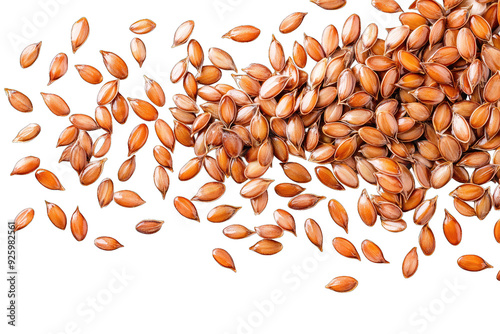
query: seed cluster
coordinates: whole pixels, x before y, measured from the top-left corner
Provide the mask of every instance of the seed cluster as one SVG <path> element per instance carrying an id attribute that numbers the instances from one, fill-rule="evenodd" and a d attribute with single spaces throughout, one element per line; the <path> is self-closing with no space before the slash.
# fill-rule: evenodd
<path id="1" fill-rule="evenodd" d="M 421 252 L 428 256 L 434 253 L 436 241 L 429 224 L 436 210 L 437 197 L 426 200 L 426 189 L 443 187 L 453 179 L 461 184 L 451 194 L 457 212 L 484 220 L 492 209 L 500 210 L 500 185 L 491 193 L 488 182 L 498 183 L 500 177 L 500 37 L 497 33 L 500 18 L 499 3 L 488 1 L 444 0 L 442 5 L 433 0 L 416 0 L 399 18 L 402 25 L 388 30 L 385 40 L 380 39 L 377 24 L 371 23 L 362 32 L 360 16 L 353 14 L 347 19 L 340 33 L 333 24 L 326 27 L 320 40 L 305 34 L 303 44 L 296 42 L 289 58 L 274 35 L 268 51 L 270 67 L 252 62 L 239 73 L 231 55 L 220 48 L 210 48 L 206 54 L 212 65 L 205 65 L 205 53 L 200 43 L 190 37 L 195 25 L 193 21 L 185 21 L 175 32 L 173 48 L 187 43 L 187 56 L 174 65 L 169 78 L 174 83 L 182 83 L 186 93 L 172 96 L 175 107 L 169 108 L 175 121 L 173 128 L 159 117 L 157 108 L 166 104 L 165 93 L 158 82 L 145 76 L 145 91 L 150 101 L 123 97 L 119 92 L 120 81 L 128 77 L 128 66 L 116 53 L 101 51 L 106 70 L 117 79 L 103 84 L 98 94 L 95 115 L 73 114 L 60 95 L 41 93 L 46 105 L 57 116 L 69 116 L 70 126 L 63 130 L 56 146 L 65 146 L 60 162 L 69 162 L 79 176 L 82 185 L 92 184 L 100 178 L 110 146 L 114 120 L 121 125 L 126 122 L 130 107 L 144 122 L 155 122 L 155 132 L 161 143 L 152 150 L 158 165 L 154 171 L 154 183 L 164 199 L 169 187 L 168 169 L 172 172 L 175 143 L 192 148 L 195 156 L 180 169 L 178 176 L 181 181 L 191 180 L 203 168 L 214 181 L 203 185 L 192 198 L 174 197 L 174 206 L 183 217 L 200 221 L 195 201 L 211 202 L 224 195 L 226 177 L 242 185 L 240 195 L 249 200 L 256 215 L 267 207 L 270 186 L 274 181 L 263 176 L 277 158 L 285 175 L 293 182 L 274 185 L 276 195 L 290 198 L 288 205 L 291 210 L 308 210 L 327 197 L 305 193 L 302 185 L 312 181 L 312 176 L 302 164 L 288 161 L 290 155 L 306 159 L 317 164 L 314 175 L 327 187 L 338 191 L 359 186 L 359 177 L 376 187 L 376 194 L 371 195 L 363 188 L 358 201 L 359 218 L 368 226 L 374 226 L 380 217 L 382 227 L 391 232 L 402 232 L 408 225 L 402 218 L 404 212 L 414 211 L 413 222 L 422 227 L 418 240 Z M 237 223 L 226 227 L 222 231 L 228 238 L 241 239 L 256 234 L 262 238 L 249 249 L 268 256 L 280 252 L 284 246 L 277 240 L 287 231 L 296 235 L 295 219 L 288 211 L 278 209 L 273 213 L 276 224 L 266 224 L 251 230 Z M 111 179 L 103 179 L 97 190 L 99 205 L 104 208 L 114 200 L 120 206 L 131 208 L 146 202 L 132 190 L 115 191 Z M 128 141 L 129 157 L 119 168 L 118 179 L 126 182 L 136 170 L 135 153 L 143 147 L 149 136 L 148 126 L 144 123 L 133 128 Z M 40 168 L 40 159 L 31 156 L 20 159 L 11 175 L 35 173 L 37 180 L 48 189 L 65 190 L 55 174 Z M 241 43 L 251 42 L 260 36 L 259 28 L 247 25 L 234 28 L 221 37 Z M 459 245 L 463 233 L 458 220 L 445 210 L 444 235 L 451 245 Z M 349 216 L 341 203 L 332 198 L 328 203 L 328 211 L 333 221 L 348 234 Z M 89 23 L 84 17 L 74 24 L 71 34 L 73 53 L 82 46 L 89 34 Z M 20 112 L 30 112 L 34 108 L 29 98 L 18 90 L 6 89 L 9 103 Z M 241 208 L 221 204 L 208 213 L 207 220 L 214 223 L 226 222 Z M 360 248 L 367 260 L 376 263 L 388 263 L 380 247 L 370 240 L 364 240 Z M 314 219 L 306 219 L 304 227 L 307 238 L 322 252 L 323 236 L 320 225 Z M 68 69 L 68 57 L 60 52 L 50 64 L 49 84 L 63 76 Z M 77 208 L 71 217 L 70 228 L 76 240 L 82 241 L 87 233 L 87 221 Z M 464 255 L 458 259 L 458 265 L 465 270 L 477 271 L 492 267 L 478 255 Z M 338 253 L 348 258 L 361 259 L 356 247 L 347 238 L 335 237 L 332 243 Z M 333 279 L 326 287 L 337 292 L 351 291 L 359 284 L 353 277 L 341 276 Z M 299 27 L 308 13 L 291 13 L 279 26 L 280 33 L 289 34 Z M 415 246 L 407 254 L 402 265 L 403 276 L 408 279 L 417 271 L 419 254 Z M 92 84 L 100 84 L 104 77 L 91 65 L 75 65 L 82 79 Z M 47 214 L 56 227 L 66 229 L 66 214 L 55 204 L 47 202 Z M 41 48 L 40 43 L 28 46 L 21 54 L 21 68 L 30 67 L 36 60 Z M 146 49 L 139 37 L 131 41 L 131 53 L 141 67 L 146 58 Z M 222 266 L 236 271 L 233 259 L 226 250 L 215 248 L 212 256 Z M 164 221 L 144 220 L 136 225 L 137 232 L 147 234 L 159 232 Z M 372 0 L 372 6 L 386 13 L 403 12 L 394 0 Z M 40 131 L 40 125 L 31 124 L 20 131 L 14 142 L 33 140 Z M 157 25 L 145 18 L 131 25 L 130 30 L 137 34 L 149 33 Z M 26 227 L 34 217 L 34 209 L 24 209 L 16 218 L 16 231 Z M 110 236 L 95 239 L 95 245 L 104 250 L 114 250 L 123 246 Z M 337 9 L 345 6 L 345 0 L 313 0 L 323 9 Z M 232 71 L 237 87 L 220 82 L 222 71 Z M 88 132 L 99 129 L 106 132 L 93 142 Z M 500 243 L 500 219 L 494 227 L 494 238 Z M 309 73 L 303 70 L 309 60 L 315 63 Z"/>

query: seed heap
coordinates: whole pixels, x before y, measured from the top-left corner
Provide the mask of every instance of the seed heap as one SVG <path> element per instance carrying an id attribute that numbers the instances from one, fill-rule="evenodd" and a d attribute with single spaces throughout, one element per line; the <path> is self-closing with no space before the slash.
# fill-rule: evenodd
<path id="1" fill-rule="evenodd" d="M 302 164 L 288 161 L 290 154 L 320 164 L 315 169 L 316 179 L 329 188 L 340 191 L 359 187 L 359 177 L 376 187 L 376 194 L 371 195 L 363 188 L 358 201 L 358 215 L 367 226 L 374 226 L 379 217 L 383 228 L 391 232 L 402 232 L 408 225 L 402 218 L 404 212 L 414 211 L 413 222 L 422 226 L 418 241 L 422 254 L 430 256 L 437 245 L 430 225 L 436 210 L 437 197 L 426 199 L 426 189 L 443 187 L 453 179 L 461 184 L 451 194 L 456 210 L 463 215 L 484 220 L 493 208 L 500 210 L 500 185 L 491 193 L 488 182 L 498 183 L 500 177 L 500 37 L 497 33 L 500 17 L 497 1 L 443 0 L 443 6 L 433 0 L 416 0 L 399 18 L 402 25 L 388 30 L 386 40 L 378 38 L 378 26 L 372 22 L 362 32 L 360 17 L 354 13 L 347 19 L 340 33 L 332 24 L 326 27 L 320 40 L 305 34 L 303 44 L 296 42 L 288 59 L 280 42 L 273 35 L 269 50 L 270 67 L 253 62 L 238 73 L 235 62 L 228 52 L 211 47 L 206 54 L 212 65 L 205 65 L 205 53 L 200 43 L 191 37 L 194 21 L 184 22 L 175 32 L 173 48 L 187 43 L 187 56 L 172 67 L 170 78 L 173 83 L 182 83 L 186 94 L 174 94 L 171 113 L 175 120 L 173 128 L 159 118 L 157 108 L 166 104 L 165 94 L 159 83 L 145 76 L 145 91 L 150 101 L 123 97 L 119 92 L 120 81 L 128 77 L 128 65 L 113 52 L 101 51 L 106 69 L 117 79 L 104 84 L 98 94 L 95 117 L 72 113 L 62 98 L 54 94 L 41 93 L 47 106 L 56 116 L 69 116 L 71 125 L 61 133 L 57 146 L 66 146 L 59 162 L 70 162 L 84 186 L 97 182 L 102 172 L 110 145 L 114 120 L 121 125 L 126 122 L 130 107 L 143 121 L 155 123 L 155 131 L 162 145 L 155 146 L 153 154 L 159 165 L 154 169 L 154 183 L 164 199 L 169 187 L 168 170 L 172 171 L 175 142 L 193 148 L 195 156 L 180 169 L 178 176 L 181 181 L 191 180 L 203 168 L 214 181 L 203 185 L 191 200 L 180 196 L 174 198 L 174 206 L 181 215 L 192 220 L 201 221 L 194 201 L 209 202 L 220 198 L 225 192 L 224 179 L 231 178 L 241 186 L 240 196 L 249 199 L 255 214 L 260 214 L 267 205 L 272 180 L 263 177 L 276 157 L 284 173 L 293 182 L 274 185 L 276 195 L 290 198 L 288 205 L 291 210 L 308 210 L 327 197 L 306 193 L 301 185 L 312 181 L 312 176 Z M 288 211 L 277 209 L 274 213 L 275 224 L 266 224 L 251 230 L 239 224 L 227 225 L 222 231 L 228 238 L 241 239 L 257 234 L 262 239 L 249 248 L 259 254 L 270 255 L 280 252 L 284 246 L 276 240 L 287 231 L 296 235 L 295 219 Z M 112 180 L 104 178 L 98 188 L 98 204 L 105 208 L 112 200 L 124 207 L 138 207 L 146 202 L 132 190 L 115 191 Z M 143 122 L 133 130 L 128 141 L 129 157 L 119 169 L 118 180 L 127 181 L 135 171 L 135 153 L 143 147 L 149 136 L 148 126 Z M 31 156 L 19 160 L 12 173 L 21 175 L 34 172 L 38 181 L 48 189 L 65 190 L 58 178 L 48 170 L 40 169 L 40 159 Z M 260 30 L 252 26 L 239 26 L 221 36 L 237 42 L 251 42 L 260 36 Z M 459 222 L 445 209 L 444 234 L 451 245 L 460 245 L 462 234 Z M 332 220 L 348 234 L 349 214 L 339 201 L 330 198 L 328 208 Z M 89 31 L 87 19 L 83 18 L 73 25 L 71 36 L 74 53 L 86 41 Z M 221 205 L 210 210 L 207 219 L 215 223 L 225 222 L 234 216 L 241 207 Z M 373 263 L 388 263 L 380 247 L 369 239 L 361 243 L 362 254 Z M 34 109 L 28 97 L 16 90 L 5 89 L 11 105 L 22 113 Z M 465 270 L 477 271 L 492 267 L 478 255 L 464 255 L 458 259 L 458 265 Z M 71 231 L 79 242 L 87 235 L 87 221 L 77 208 L 70 220 Z M 307 237 L 322 252 L 323 236 L 320 225 L 314 219 L 307 219 L 304 226 Z M 338 253 L 349 258 L 362 259 L 356 248 L 347 238 L 335 237 L 332 243 Z M 67 72 L 67 55 L 60 53 L 50 65 L 49 85 Z M 351 291 L 359 284 L 353 277 L 341 276 L 333 279 L 326 287 L 337 292 Z M 402 269 L 405 279 L 414 275 L 418 266 L 418 249 L 414 246 L 404 258 Z M 308 13 L 292 13 L 279 26 L 280 33 L 289 34 L 299 27 Z M 75 65 L 82 79 L 92 84 L 100 84 L 104 77 L 91 65 Z M 66 228 L 66 215 L 56 204 L 47 202 L 47 214 L 57 228 Z M 40 43 L 28 46 L 21 55 L 21 67 L 26 68 L 35 62 L 41 47 Z M 236 271 L 234 261 L 227 251 L 216 247 L 212 256 L 222 266 Z M 136 225 L 137 232 L 148 234 L 159 232 L 164 221 L 145 220 Z M 134 37 L 130 50 L 141 67 L 146 58 L 145 43 Z M 387 13 L 403 12 L 394 0 L 372 0 L 373 7 Z M 31 124 L 20 131 L 14 142 L 30 141 L 39 134 L 40 126 Z M 140 35 L 152 31 L 157 24 L 145 18 L 131 25 L 130 31 Z M 112 237 L 99 237 L 94 244 L 104 250 L 113 250 L 123 246 Z M 16 218 L 16 231 L 26 227 L 34 217 L 33 209 L 25 209 Z M 323 9 L 337 9 L 345 6 L 345 0 L 312 0 Z M 236 86 L 219 82 L 223 71 L 232 71 Z M 99 129 L 106 131 L 94 143 L 87 132 Z M 500 244 L 500 219 L 494 227 L 494 237 Z M 310 73 L 303 70 L 309 61 L 315 62 Z"/>

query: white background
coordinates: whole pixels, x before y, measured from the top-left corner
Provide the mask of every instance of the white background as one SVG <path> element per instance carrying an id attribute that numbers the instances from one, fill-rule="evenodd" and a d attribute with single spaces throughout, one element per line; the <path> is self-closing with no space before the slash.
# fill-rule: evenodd
<path id="1" fill-rule="evenodd" d="M 401 272 L 402 260 L 411 248 L 418 245 L 419 227 L 413 224 L 411 213 L 405 216 L 409 227 L 402 233 L 389 233 L 378 224 L 370 229 L 361 222 L 356 211 L 356 203 L 364 183 L 356 190 L 335 193 L 314 179 L 307 187 L 307 192 L 326 195 L 327 199 L 312 210 L 294 213 L 298 229 L 298 238 L 287 232 L 281 240 L 285 249 L 275 256 L 266 257 L 247 250 L 259 239 L 229 240 L 221 232 L 226 225 L 237 223 L 251 227 L 273 222 L 272 213 L 277 208 L 286 208 L 287 199 L 279 198 L 271 189 L 269 205 L 260 216 L 254 217 L 249 201 L 238 196 L 240 187 L 229 181 L 226 195 L 216 202 L 196 205 L 202 218 L 200 223 L 185 220 L 173 208 L 172 199 L 179 194 L 191 198 L 200 186 L 210 180 L 204 171 L 190 182 L 180 183 L 176 175 L 181 166 L 193 156 L 192 150 L 177 144 L 174 157 L 175 174 L 170 174 L 171 186 L 164 202 L 153 184 L 152 176 L 155 165 L 151 150 L 159 143 L 151 122 L 149 142 L 137 153 L 137 171 L 127 183 L 118 182 L 116 175 L 119 166 L 127 157 L 126 141 L 131 130 L 142 121 L 132 112 L 125 126 L 114 123 L 113 143 L 102 177 L 111 177 L 115 182 L 115 189 L 133 189 L 148 202 L 140 208 L 126 209 L 113 204 L 100 210 L 96 197 L 98 182 L 88 187 L 80 186 L 77 176 L 69 166 L 56 163 L 63 148 L 54 148 L 59 134 L 69 124 L 68 117 L 55 117 L 43 103 L 40 92 L 57 93 L 65 99 L 73 112 L 93 115 L 98 87 L 83 82 L 74 67 L 75 63 L 97 66 L 107 81 L 113 79 L 104 68 L 99 49 L 113 51 L 123 57 L 129 65 L 129 78 L 121 83 L 120 91 L 124 96 L 144 98 L 142 74 L 146 74 L 161 83 L 167 94 L 167 105 L 160 109 L 160 117 L 173 124 L 168 108 L 172 106 L 171 95 L 182 92 L 182 85 L 173 86 L 168 79 L 171 66 L 186 56 L 186 45 L 171 50 L 173 33 L 180 23 L 192 18 L 197 23 L 192 38 L 199 40 L 205 51 L 215 45 L 231 53 L 239 69 L 252 62 L 268 64 L 267 51 L 273 32 L 289 54 L 295 39 L 302 43 L 303 33 L 319 38 L 325 25 L 332 23 L 340 29 L 348 15 L 355 12 L 361 16 L 363 28 L 372 21 L 380 25 L 381 37 L 385 37 L 384 28 L 398 24 L 397 15 L 390 16 L 375 11 L 368 0 L 348 2 L 347 6 L 337 11 L 325 11 L 306 0 L 271 1 L 267 0 L 112 1 L 28 0 L 7 3 L 0 12 L 2 29 L 1 86 L 20 90 L 30 97 L 35 110 L 27 115 L 15 111 L 4 98 L 0 99 L 1 108 L 0 137 L 2 150 L 1 177 L 1 263 L 6 268 L 5 224 L 24 208 L 33 207 L 36 212 L 34 221 L 18 234 L 18 328 L 8 328 L 8 333 L 273 333 L 414 333 L 497 333 L 499 282 L 494 279 L 500 264 L 500 247 L 493 238 L 493 225 L 500 215 L 494 211 L 483 221 L 463 218 L 456 212 L 448 195 L 453 184 L 439 191 L 438 210 L 430 225 L 436 236 L 438 249 L 428 258 L 418 250 L 420 262 L 417 273 L 410 279 L 404 279 Z M 7 177 L 15 163 L 27 154 L 41 157 L 41 166 L 58 174 L 67 192 L 50 191 L 39 185 L 33 175 Z M 56 229 L 47 218 L 44 199 L 60 205 L 69 218 L 78 204 L 89 225 L 87 238 L 79 243 L 72 237 L 69 227 L 64 231 Z M 363 239 L 370 239 L 381 247 L 390 264 L 373 264 L 363 257 L 361 262 L 345 258 L 334 252 L 331 241 L 336 236 L 347 237 L 359 249 Z M 152 33 L 141 36 L 149 53 L 141 70 L 130 54 L 129 44 L 134 35 L 128 29 L 132 22 L 148 17 L 158 24 Z M 445 207 L 461 221 L 464 240 L 457 248 L 446 242 L 442 230 L 443 212 Z M 228 30 L 242 24 L 253 24 L 262 30 L 261 37 L 249 44 L 240 44 L 219 38 Z M 75 56 L 71 53 L 70 32 L 72 24 L 82 16 L 88 17 L 91 35 Z M 457 257 L 471 253 L 481 255 L 497 268 L 477 273 L 464 272 L 456 264 Z M 222 224 L 210 224 L 205 218 L 209 210 L 219 204 L 242 205 L 243 209 L 231 220 Z M 69 55 L 69 70 L 64 77 L 47 88 L 49 62 L 59 51 Z M 327 210 L 327 201 L 335 197 L 345 205 L 350 217 L 348 235 L 332 221 Z M 323 228 L 325 252 L 320 253 L 305 236 L 303 224 L 306 218 L 314 218 Z M 342 274 L 358 278 L 359 287 L 351 293 L 339 294 L 323 288 L 331 279 Z M 295 11 L 309 12 L 302 26 L 289 36 L 280 34 L 277 27 L 284 17 Z M 43 40 L 40 56 L 33 66 L 24 70 L 19 67 L 19 53 L 25 45 Z M 31 122 L 40 123 L 42 131 L 38 138 L 28 144 L 12 144 L 12 140 L 20 129 Z M 237 274 L 221 267 L 212 259 L 211 250 L 216 247 L 224 248 L 232 254 L 238 270 Z M 141 235 L 134 230 L 137 222 L 148 217 L 167 221 L 156 235 Z M 104 252 L 93 246 L 93 239 L 105 235 L 113 236 L 126 246 L 114 252 Z M 6 281 L 1 279 L 2 328 L 6 327 Z M 287 183 L 277 161 L 266 176 Z M 313 175 L 315 165 L 305 164 Z M 399 1 L 406 9 L 411 1 Z M 224 81 L 234 83 L 226 72 Z M 436 195 L 437 191 L 428 191 L 428 197 Z"/>

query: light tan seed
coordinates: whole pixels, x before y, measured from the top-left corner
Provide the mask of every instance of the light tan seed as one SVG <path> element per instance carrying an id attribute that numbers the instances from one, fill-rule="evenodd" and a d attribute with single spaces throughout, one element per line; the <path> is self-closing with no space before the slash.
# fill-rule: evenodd
<path id="1" fill-rule="evenodd" d="M 250 42 L 256 39 L 257 39 L 260 34 L 260 29 L 250 25 L 243 25 L 234 28 L 222 36 L 222 38 L 225 38 L 230 39 L 237 42 L 244 43 Z"/>
<path id="2" fill-rule="evenodd" d="M 432 231 L 426 223 L 422 228 L 419 237 L 419 244 L 421 249 L 424 254 L 428 256 L 432 255 L 435 249 L 436 245 L 436 243 L 434 235 Z"/>
<path id="3" fill-rule="evenodd" d="M 219 248 L 215 248 L 212 252 L 213 258 L 214 256 L 215 261 L 223 267 L 230 269 L 236 272 L 236 270 L 233 259 L 229 253 L 223 249 Z"/>
<path id="4" fill-rule="evenodd" d="M 12 142 L 14 143 L 21 142 L 26 142 L 31 140 L 37 137 L 41 130 L 41 128 L 38 124 L 34 123 L 30 123 L 19 131 L 15 138 L 14 138 Z"/>
<path id="5" fill-rule="evenodd" d="M 413 247 L 410 251 L 405 257 L 403 261 L 402 267 L 403 275 L 405 278 L 409 278 L 414 275 L 417 270 L 418 266 L 418 257 L 417 248 Z"/>
<path id="6" fill-rule="evenodd" d="M 146 58 L 146 47 L 144 43 L 141 39 L 137 38 L 134 38 L 131 40 L 130 47 L 132 55 L 139 65 L 141 68 Z"/>
<path id="7" fill-rule="evenodd" d="M 177 29 L 174 35 L 174 39 L 172 47 L 173 48 L 183 44 L 186 43 L 190 36 L 193 30 L 195 25 L 194 21 L 190 20 L 188 20 L 180 25 Z"/>
<path id="8" fill-rule="evenodd" d="M 139 206 L 144 204 L 145 202 L 138 194 L 133 191 L 129 190 L 121 190 L 123 191 L 118 191 L 114 193 L 114 201 L 119 205 L 124 207 L 131 208 Z"/>
<path id="9" fill-rule="evenodd" d="M 34 217 L 35 212 L 32 208 L 28 208 L 23 210 L 15 217 L 14 222 L 14 231 L 16 232 L 24 228 L 29 224 L 31 223 Z"/>
<path id="10" fill-rule="evenodd" d="M 339 237 L 335 237 L 332 242 L 335 249 L 340 255 L 350 258 L 361 260 L 360 256 L 356 248 L 351 242 L 346 239 Z"/>
<path id="11" fill-rule="evenodd" d="M 55 56 L 50 65 L 49 72 L 49 80 L 48 85 L 52 84 L 52 83 L 60 78 L 67 72 L 68 66 L 68 60 L 67 55 L 63 53 L 60 53 Z"/>
<path id="12" fill-rule="evenodd" d="M 376 244 L 369 240 L 364 240 L 361 245 L 361 249 L 366 258 L 370 261 L 376 263 L 389 263 L 384 257 L 384 256 L 381 250 Z"/>
<path id="13" fill-rule="evenodd" d="M 348 276 L 340 276 L 335 278 L 331 281 L 325 286 L 326 288 L 336 292 L 340 292 L 341 293 L 353 291 L 357 286 L 358 285 L 358 281 L 352 277 Z M 338 2 L 341 0 L 313 0 L 316 1 L 321 1 Z M 343 0 L 344 5 L 345 4 L 346 0 Z"/>
<path id="14" fill-rule="evenodd" d="M 232 70 L 236 72 L 237 72 L 237 69 L 233 59 L 228 53 L 221 49 L 217 48 L 210 48 L 208 52 L 208 56 L 213 65 L 217 67 L 222 70 Z"/>
<path id="15" fill-rule="evenodd" d="M 121 244 L 115 239 L 111 237 L 99 237 L 94 240 L 94 245 L 100 249 L 107 251 L 112 251 L 122 247 L 124 246 Z"/>
<path id="16" fill-rule="evenodd" d="M 456 189 L 450 193 L 450 196 L 459 198 L 460 199 L 464 201 L 474 201 L 482 197 L 485 191 L 481 186 L 473 184 L 464 184 L 459 186 Z"/>
<path id="17" fill-rule="evenodd" d="M 200 222 L 198 221 L 200 221 L 197 210 L 193 203 L 189 200 L 188 199 L 183 197 L 178 196 L 174 198 L 174 206 L 179 213 L 186 218 Z"/>
<path id="18" fill-rule="evenodd" d="M 122 58 L 115 54 L 116 53 L 101 50 L 100 52 L 103 58 L 104 65 L 110 74 L 118 79 L 122 80 L 128 78 L 128 68 L 125 62 Z"/>
<path id="19" fill-rule="evenodd" d="M 61 184 L 58 178 L 51 172 L 45 169 L 37 169 L 35 173 L 35 176 L 39 183 L 43 186 L 51 190 L 65 190 L 63 186 Z"/>
<path id="20" fill-rule="evenodd" d="M 318 196 L 311 194 L 301 194 L 291 199 L 288 203 L 288 207 L 295 210 L 305 210 L 309 209 L 313 207 L 320 201 L 326 199 L 326 197 L 322 196 Z"/>
<path id="21" fill-rule="evenodd" d="M 5 88 L 5 91 L 10 104 L 13 107 L 17 110 L 21 112 L 29 112 L 33 111 L 33 106 L 30 100 L 27 96 L 20 92 L 16 90 Z"/>
<path id="22" fill-rule="evenodd" d="M 347 2 L 346 0 L 311 0 L 311 2 L 326 10 L 335 10 L 344 7 Z"/>
<path id="23" fill-rule="evenodd" d="M 318 223 L 314 220 L 309 218 L 310 219 L 306 219 L 304 228 L 307 236 L 310 241 L 322 252 L 323 250 L 323 235 L 320 227 Z"/>
<path id="24" fill-rule="evenodd" d="M 40 159 L 36 157 L 32 156 L 28 156 L 19 160 L 15 165 L 10 175 L 25 175 L 30 173 L 34 171 L 39 167 L 40 163 Z"/>
<path id="25" fill-rule="evenodd" d="M 97 104 L 101 106 L 113 102 L 112 106 L 113 116 L 114 114 L 116 119 L 118 115 L 114 112 L 120 107 L 117 104 L 113 109 L 113 104 L 115 104 L 115 100 L 119 95 L 118 91 L 119 87 L 119 80 L 114 80 L 106 83 L 102 86 L 98 93 L 97 98 Z M 127 118 L 124 116 L 117 119 L 120 119 Z M 126 116 L 128 116 L 128 104 L 127 107 L 127 112 Z"/>
<path id="26" fill-rule="evenodd" d="M 140 124 L 132 130 L 128 140 L 128 156 L 130 156 L 136 152 L 141 148 L 143 147 L 147 140 L 149 133 L 148 127 L 144 124 Z"/>
<path id="27" fill-rule="evenodd" d="M 280 32 L 284 34 L 287 34 L 297 29 L 301 24 L 304 18 L 307 14 L 308 13 L 302 12 L 296 12 L 287 16 L 281 23 L 279 27 Z"/>
<path id="28" fill-rule="evenodd" d="M 248 182 L 241 188 L 240 195 L 245 198 L 251 199 L 261 195 L 263 193 L 267 190 L 269 186 L 275 180 L 267 179 L 257 178 Z"/>
<path id="29" fill-rule="evenodd" d="M 70 226 L 72 234 L 77 241 L 81 241 L 84 240 L 87 234 L 88 228 L 88 224 L 85 218 L 81 213 L 79 209 L 79 207 L 77 207 L 72 216 L 70 220 Z"/>
<path id="30" fill-rule="evenodd" d="M 107 178 L 103 180 L 102 180 L 97 189 L 97 196 L 100 207 L 102 208 L 110 204 L 113 199 L 114 193 L 114 187 L 113 182 L 111 179 Z"/>
<path id="31" fill-rule="evenodd" d="M 39 55 L 42 43 L 43 42 L 37 42 L 39 43 L 34 43 L 29 45 L 22 50 L 20 57 L 20 64 L 22 68 L 26 68 L 31 66 L 37 59 Z"/>
<path id="32" fill-rule="evenodd" d="M 153 234 L 158 232 L 161 228 L 164 223 L 164 221 L 160 220 L 143 220 L 136 225 L 136 229 L 139 233 L 148 234 Z"/>
<path id="33" fill-rule="evenodd" d="M 258 226 L 254 228 L 255 232 L 262 238 L 267 239 L 274 239 L 279 238 L 283 236 L 283 230 L 280 226 L 269 224 L 264 225 Z"/>
<path id="34" fill-rule="evenodd" d="M 386 13 L 394 13 L 401 12 L 403 11 L 397 2 L 393 0 L 372 0 L 371 2 L 374 7 L 379 10 Z"/>
<path id="35" fill-rule="evenodd" d="M 50 221 L 58 228 L 62 230 L 65 230 L 67 223 L 67 218 L 63 210 L 57 205 L 56 204 L 45 201 L 46 205 L 47 213 L 47 215 Z"/>
<path id="36" fill-rule="evenodd" d="M 492 266 L 485 261 L 482 257 L 475 255 L 465 255 L 460 257 L 457 261 L 458 265 L 463 269 L 469 271 L 475 272 L 485 270 L 483 269 L 493 268 Z"/>
<path id="37" fill-rule="evenodd" d="M 140 34 L 145 34 L 150 32 L 156 28 L 156 23 L 149 19 L 142 19 L 133 23 L 129 28 L 133 33 Z"/>
<path id="38" fill-rule="evenodd" d="M 107 160 L 107 158 L 105 158 L 100 160 L 92 162 L 86 165 L 84 169 L 81 172 L 79 176 L 80 180 L 80 183 L 85 186 L 92 184 L 97 181 L 97 180 L 100 176 L 102 173 L 104 166 L 104 165 Z"/>
<path id="39" fill-rule="evenodd" d="M 334 199 L 331 199 L 328 204 L 328 208 L 330 215 L 336 224 L 343 228 L 347 234 L 348 232 L 348 216 L 347 212 L 340 202 Z"/>
<path id="40" fill-rule="evenodd" d="M 95 67 L 88 65 L 75 65 L 75 67 L 83 80 L 91 84 L 97 84 L 101 83 L 103 79 L 102 75 L 99 70 L 98 71 Z"/>
<path id="41" fill-rule="evenodd" d="M 136 167 L 136 159 L 134 154 L 133 156 L 123 162 L 118 171 L 118 179 L 123 182 L 127 181 L 130 179 L 134 172 Z"/>
<path id="42" fill-rule="evenodd" d="M 223 234 L 227 237 L 233 239 L 242 239 L 247 237 L 255 233 L 254 231 L 249 230 L 249 229 L 242 225 L 237 224 L 233 224 L 228 226 L 223 229 Z"/>
<path id="43" fill-rule="evenodd" d="M 375 207 L 373 203 L 369 197 L 366 189 L 364 189 L 358 201 L 358 212 L 361 219 L 367 226 L 372 226 L 376 223 L 377 217 L 377 212 Z"/>
<path id="44" fill-rule="evenodd" d="M 82 18 L 75 22 L 72 27 L 71 34 L 71 41 L 73 53 L 75 53 L 84 43 L 87 39 L 89 34 L 89 25 L 88 20 L 84 17 L 82 17 Z"/>
<path id="45" fill-rule="evenodd" d="M 275 221 L 283 230 L 288 231 L 292 233 L 296 236 L 296 226 L 295 221 L 292 215 L 286 211 L 281 209 L 277 209 L 273 214 L 274 219 Z"/>
<path id="46" fill-rule="evenodd" d="M 262 239 L 252 246 L 249 249 L 259 254 L 264 255 L 273 255 L 281 251 L 283 247 L 283 245 L 279 242 L 274 240 L 268 239 Z"/>
<path id="47" fill-rule="evenodd" d="M 207 220 L 214 223 L 220 223 L 228 220 L 234 216 L 241 208 L 242 207 L 238 207 L 227 205 L 221 205 L 214 208 L 209 212 L 207 216 Z"/>

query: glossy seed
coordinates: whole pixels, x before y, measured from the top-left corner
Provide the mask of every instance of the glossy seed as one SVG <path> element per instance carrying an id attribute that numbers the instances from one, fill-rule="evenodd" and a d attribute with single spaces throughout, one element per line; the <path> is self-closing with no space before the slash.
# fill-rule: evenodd
<path id="1" fill-rule="evenodd" d="M 335 249 L 340 255 L 350 258 L 361 260 L 360 256 L 356 248 L 351 242 L 346 239 L 339 237 L 335 237 L 332 242 Z"/>
<path id="2" fill-rule="evenodd" d="M 283 245 L 279 242 L 274 240 L 268 239 L 262 239 L 252 246 L 249 249 L 259 254 L 264 255 L 273 255 L 281 251 L 283 247 Z"/>
<path id="3" fill-rule="evenodd" d="M 417 248 L 413 247 L 410 251 L 405 257 L 403 261 L 402 267 L 403 275 L 405 278 L 409 278 L 414 275 L 418 267 L 418 257 Z"/>
<path id="4" fill-rule="evenodd" d="M 314 220 L 309 218 L 305 222 L 305 226 L 304 226 L 306 234 L 309 240 L 322 252 L 323 250 L 323 235 L 320 227 L 318 223 Z"/>
<path id="5" fill-rule="evenodd" d="M 361 248 L 363 253 L 368 260 L 375 263 L 389 263 L 384 257 L 384 256 L 381 250 L 376 244 L 369 240 L 364 240 L 362 243 Z"/>
<path id="6" fill-rule="evenodd" d="M 143 220 L 136 225 L 136 229 L 139 233 L 146 234 L 153 234 L 158 232 L 161 228 L 164 223 L 164 221 L 160 220 Z"/>
<path id="7" fill-rule="evenodd" d="M 223 249 L 219 248 L 215 248 L 212 252 L 213 258 L 214 256 L 215 261 L 223 267 L 230 269 L 236 272 L 236 270 L 233 259 L 229 253 Z"/>
<path id="8" fill-rule="evenodd" d="M 483 269 L 493 268 L 492 266 L 485 261 L 482 257 L 475 255 L 465 255 L 460 257 L 457 261 L 458 264 L 462 269 L 475 272 L 485 270 Z"/>
<path id="9" fill-rule="evenodd" d="M 70 222 L 71 231 L 74 237 L 77 241 L 81 241 L 85 239 L 88 230 L 88 226 L 87 222 L 85 218 L 81 213 L 79 209 L 79 207 L 77 207 L 72 216 Z"/>
<path id="10" fill-rule="evenodd" d="M 348 216 L 347 212 L 340 202 L 334 199 L 331 199 L 328 204 L 328 208 L 330 215 L 336 224 L 343 228 L 347 234 L 348 232 Z"/>
<path id="11" fill-rule="evenodd" d="M 138 194 L 133 191 L 127 190 L 121 190 L 123 191 L 118 191 L 114 193 L 114 201 L 119 205 L 124 207 L 131 208 L 139 206 L 144 204 L 145 202 Z"/>
<path id="12" fill-rule="evenodd" d="M 24 228 L 29 224 L 31 223 L 34 217 L 35 212 L 32 208 L 28 208 L 23 210 L 15 217 L 14 222 L 14 231 L 16 232 Z"/>

